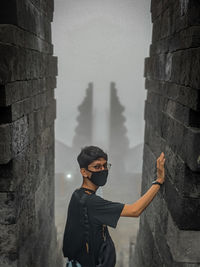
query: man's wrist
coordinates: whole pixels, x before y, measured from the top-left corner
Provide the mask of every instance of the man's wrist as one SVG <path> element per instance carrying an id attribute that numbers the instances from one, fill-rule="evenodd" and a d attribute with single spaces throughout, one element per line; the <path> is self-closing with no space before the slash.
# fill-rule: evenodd
<path id="1" fill-rule="evenodd" d="M 158 180 L 154 180 L 152 183 L 152 185 L 154 185 L 158 184 L 158 185 L 162 186 L 162 182 L 161 184 Z"/>
<path id="2" fill-rule="evenodd" d="M 158 178 L 158 176 L 156 180 L 155 178 L 155 180 L 162 184 L 164 183 L 165 179 L 163 178 Z"/>

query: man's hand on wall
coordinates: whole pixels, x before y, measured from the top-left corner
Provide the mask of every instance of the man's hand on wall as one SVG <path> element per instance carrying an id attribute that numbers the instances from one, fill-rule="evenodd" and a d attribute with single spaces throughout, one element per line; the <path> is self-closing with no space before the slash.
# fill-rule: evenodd
<path id="1" fill-rule="evenodd" d="M 163 151 L 157 160 L 157 181 L 161 183 L 164 183 L 165 179 L 165 171 L 164 167 L 165 159 Z"/>

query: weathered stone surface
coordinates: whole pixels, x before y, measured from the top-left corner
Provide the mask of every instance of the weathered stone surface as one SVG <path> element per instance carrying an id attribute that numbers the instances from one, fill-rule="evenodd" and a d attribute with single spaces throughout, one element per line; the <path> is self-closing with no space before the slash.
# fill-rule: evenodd
<path id="1" fill-rule="evenodd" d="M 176 101 L 166 98 L 165 98 L 159 94 L 155 93 L 151 91 L 148 91 L 147 94 L 147 101 L 154 106 L 156 106 L 160 109 L 161 109 L 168 114 L 168 115 L 181 122 L 187 126 L 192 126 L 191 117 L 192 117 L 191 114 L 193 114 L 194 122 L 196 117 L 197 120 L 195 121 L 197 121 L 200 114 L 199 112 L 191 111 L 187 106 L 180 104 Z M 194 115 L 197 114 L 197 116 Z"/>
<path id="2" fill-rule="evenodd" d="M 45 266 L 55 267 L 57 254 L 56 247 L 56 233 L 54 217 L 54 123 L 56 115 L 56 103 L 53 90 L 56 86 L 57 64 L 57 58 L 53 56 L 53 46 L 51 42 L 51 24 L 53 12 L 53 0 L 4 0 L 1 2 L 0 17 L 0 55 L 1 59 L 0 72 L 0 110 L 1 114 L 0 125 L 0 204 L 0 266 L 9 267 L 23 267 L 34 266 L 41 267 Z"/>
<path id="3" fill-rule="evenodd" d="M 16 254 L 8 254 L 10 255 L 1 254 L 0 257 L 0 266 L 7 267 L 18 267 L 18 262 L 16 258 L 17 258 Z"/>
<path id="4" fill-rule="evenodd" d="M 5 225 L 12 224 L 16 223 L 17 210 L 16 209 L 16 194 L 12 192 L 0 192 L 0 202 L 1 206 L 0 215 L 0 224 Z"/>
<path id="5" fill-rule="evenodd" d="M 0 151 L 1 149 L 0 158 L 0 164 L 2 164 L 7 163 L 10 159 L 12 155 L 11 140 L 11 129 L 12 129 L 10 124 L 3 124 L 5 125 L 0 125 Z"/>
<path id="6" fill-rule="evenodd" d="M 53 19 L 54 3 L 54 1 L 52 0 L 42 0 L 44 1 L 38 0 L 40 1 L 36 0 L 30 0 L 30 2 L 32 2 L 34 6 L 38 8 L 40 10 L 52 21 Z"/>
<path id="7" fill-rule="evenodd" d="M 162 80 L 167 81 L 194 88 L 195 89 L 200 89 L 200 80 L 198 71 L 200 66 L 200 48 L 193 48 L 188 50 L 179 51 L 172 53 L 155 55 L 150 58 L 147 58 L 145 62 L 145 77 L 149 79 L 158 80 Z"/>
<path id="8" fill-rule="evenodd" d="M 2 149 L 2 154 L 0 160 L 1 165 L 7 163 L 22 150 L 32 141 L 34 137 L 38 135 L 47 127 L 52 123 L 55 118 L 56 108 L 56 103 L 54 98 L 51 105 L 35 111 L 29 116 L 25 116 L 14 122 L 9 124 L 0 125 L 0 137 L 3 136 L 0 140 L 4 140 L 3 144 L 0 143 L 4 149 Z"/>
<path id="9" fill-rule="evenodd" d="M 15 45 L 20 47 L 38 51 L 39 52 L 41 52 L 45 54 L 52 54 L 53 52 L 53 45 L 45 41 L 31 33 L 21 29 L 14 25 L 2 24 L 0 24 L 0 42 L 2 43 L 6 43 L 11 45 L 15 44 Z"/>
<path id="10" fill-rule="evenodd" d="M 140 266 L 149 267 L 149 263 L 151 263 L 151 266 L 154 267 L 159 266 L 163 266 L 163 262 L 157 249 L 155 243 L 151 230 L 143 214 L 140 218 L 140 230 L 138 236 L 136 248 L 135 255 L 136 253 L 140 254 L 139 261 L 138 263 L 143 265 L 135 265 L 135 257 L 133 258 L 134 264 L 133 266 Z M 137 246 L 139 245 L 140 247 L 140 251 L 137 251 Z M 146 242 L 142 242 L 145 238 Z M 136 259 L 138 258 L 137 256 Z"/>
<path id="11" fill-rule="evenodd" d="M 166 82 L 154 80 L 150 80 L 146 79 L 145 84 L 145 88 L 149 90 L 147 91 L 152 91 L 164 97 L 172 100 L 196 111 L 200 111 L 200 103 L 199 105 L 200 94 L 199 90 L 194 89 L 190 87 L 181 86 L 177 84 L 169 82 Z"/>
<path id="12" fill-rule="evenodd" d="M 154 20 L 163 12 L 163 8 L 162 1 L 156 0 L 152 0 L 151 3 L 151 10 L 152 16 L 152 20 L 155 24 Z"/>
<path id="13" fill-rule="evenodd" d="M 14 103 L 10 106 L 6 107 L 0 107 L 0 111 L 2 115 L 1 119 L 0 117 L 0 122 L 3 123 L 10 123 L 32 112 L 40 109 L 45 107 L 51 103 L 51 102 L 54 98 L 54 90 L 48 90 L 41 93 L 33 96 L 29 98 L 25 98 L 25 99 Z"/>
<path id="14" fill-rule="evenodd" d="M 167 115 L 164 111 L 158 112 L 159 108 L 158 110 L 147 102 L 146 101 L 145 108 L 145 120 L 152 123 L 153 126 L 160 136 L 166 140 L 174 152 L 179 154 L 182 158 L 193 171 L 199 171 L 200 167 L 198 162 L 200 147 L 200 130 L 197 128 L 187 127 L 181 123 Z M 184 146 L 181 144 L 185 144 Z"/>
<path id="15" fill-rule="evenodd" d="M 193 47 L 199 47 L 200 45 L 200 27 L 198 26 L 194 26 L 183 30 L 183 31 L 178 32 L 173 38 L 171 36 L 170 40 L 166 40 L 168 43 L 169 41 L 169 51 L 171 52 L 188 48 Z"/>
<path id="16" fill-rule="evenodd" d="M 0 224 L 0 248 L 1 254 L 12 253 L 17 253 L 17 229 L 16 224 L 8 225 L 4 225 Z"/>
<path id="17" fill-rule="evenodd" d="M 4 165 L 0 165 L 1 180 L 0 184 L 1 191 L 16 191 L 18 187 L 22 188 L 21 184 L 23 183 L 23 189 L 27 188 L 24 194 L 31 190 L 35 191 L 39 184 L 41 179 L 46 176 L 46 170 L 48 166 L 54 166 L 53 162 L 54 160 L 51 152 L 54 156 L 54 151 L 52 150 L 53 142 L 53 136 L 52 138 L 53 130 L 53 125 L 50 127 L 45 129 L 37 139 L 34 139 L 32 143 L 30 144 L 13 159 L 8 164 Z M 24 174 L 27 176 L 24 179 Z"/>
<path id="18" fill-rule="evenodd" d="M 35 34 L 41 38 L 49 42 L 50 44 L 51 40 L 51 33 L 50 20 L 52 20 L 52 14 L 50 18 L 49 18 L 35 6 L 34 5 L 31 1 L 27 0 L 20 0 L 22 1 L 15 0 L 9 1 L 3 0 L 1 4 L 4 7 L 1 9 L 0 16 L 0 24 L 13 24 L 17 26 Z"/>
<path id="19" fill-rule="evenodd" d="M 174 260 L 178 262 L 189 262 L 187 263 L 194 262 L 200 262 L 199 246 L 200 240 L 200 233 L 196 231 L 183 231 L 178 229 L 174 223 L 170 215 L 168 217 L 168 227 L 166 236 L 168 244 L 169 244 Z"/>
<path id="20" fill-rule="evenodd" d="M 24 100 L 27 98 L 34 96 L 43 92 L 47 91 L 47 94 L 50 94 L 49 89 L 54 89 L 56 86 L 56 78 L 54 77 L 46 77 L 48 78 L 43 78 L 30 80 L 22 81 L 18 81 L 6 84 L 0 88 L 0 106 L 8 106 L 16 102 Z M 52 90 L 51 93 L 53 93 Z"/>
<path id="21" fill-rule="evenodd" d="M 57 58 L 51 55 L 45 55 L 41 53 L 31 50 L 19 48 L 12 46 L 1 44 L 0 47 L 0 55 L 2 63 L 0 67 L 0 83 L 3 84 L 13 81 L 20 80 L 27 80 L 36 78 L 56 76 L 57 74 Z M 43 62 L 43 64 L 40 63 Z"/>
<path id="22" fill-rule="evenodd" d="M 164 197 L 166 201 L 171 214 L 179 229 L 186 230 L 200 230 L 199 222 L 200 218 L 199 210 L 200 204 L 200 199 L 198 198 L 183 198 L 181 197 L 176 189 L 169 179 L 166 181 L 165 188 L 166 188 Z M 176 205 L 173 204 L 176 203 Z"/>
<path id="23" fill-rule="evenodd" d="M 199 251 L 200 209 L 200 105 L 199 89 L 200 85 L 199 71 L 200 67 L 200 2 L 193 0 L 151 0 L 151 8 L 153 25 L 152 40 L 150 47 L 150 57 L 146 58 L 144 74 L 146 78 L 145 88 L 147 89 L 147 96 L 144 115 L 145 123 L 144 153 L 142 175 L 142 195 L 148 190 L 156 174 L 155 161 L 163 150 L 165 157 L 165 173 L 166 181 L 152 202 L 145 210 L 140 220 L 140 227 L 135 248 L 135 253 L 131 257 L 131 266 L 139 267 L 146 266 L 146 260 L 150 266 L 185 267 L 200 267 Z M 158 258 L 153 259 L 152 246 L 157 249 Z M 147 245 L 150 250 L 143 251 Z"/>

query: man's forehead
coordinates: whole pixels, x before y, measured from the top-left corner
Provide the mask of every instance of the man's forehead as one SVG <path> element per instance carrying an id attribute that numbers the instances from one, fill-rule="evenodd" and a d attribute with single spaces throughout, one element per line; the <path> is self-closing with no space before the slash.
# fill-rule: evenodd
<path id="1" fill-rule="evenodd" d="M 98 159 L 94 161 L 90 164 L 88 165 L 90 165 L 93 164 L 91 165 L 96 164 L 102 164 L 106 162 L 107 161 L 103 158 L 98 158 Z"/>

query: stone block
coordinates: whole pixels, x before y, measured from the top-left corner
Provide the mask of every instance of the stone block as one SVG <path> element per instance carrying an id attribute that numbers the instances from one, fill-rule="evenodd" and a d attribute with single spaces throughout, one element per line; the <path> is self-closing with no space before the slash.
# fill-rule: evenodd
<path id="1" fill-rule="evenodd" d="M 14 103 L 13 104 L 11 107 L 11 121 L 14 121 L 20 118 L 29 113 L 33 110 L 33 100 L 32 102 L 30 98 L 27 98 L 27 99 Z"/>
<path id="2" fill-rule="evenodd" d="M 200 95 L 199 90 L 194 89 L 190 87 L 183 86 L 170 82 L 166 82 L 146 79 L 145 84 L 145 88 L 156 93 L 157 94 L 161 95 L 166 98 L 170 99 L 176 102 L 188 107 L 193 110 L 198 111 L 200 110 L 199 103 L 199 99 Z"/>
<path id="3" fill-rule="evenodd" d="M 43 131 L 47 127 L 51 125 L 55 118 L 56 114 L 56 102 L 54 98 L 50 105 L 46 106 L 39 110 L 34 112 L 34 114 L 30 114 L 33 116 L 25 116 L 16 121 L 11 124 L 0 125 L 0 140 L 4 140 L 4 142 L 0 143 L 2 154 L 1 152 L 0 164 L 5 164 L 9 162 L 13 156 L 15 156 L 27 146 L 33 139 L 35 137 Z"/>
<path id="4" fill-rule="evenodd" d="M 29 80 L 12 82 L 5 85 L 0 88 L 0 106 L 8 106 L 20 101 L 24 100 L 29 97 L 34 96 L 46 91 L 47 95 L 52 94 L 53 94 L 52 89 L 56 88 L 56 78 L 54 77 L 46 77 L 48 78 L 44 78 Z"/>
<path id="5" fill-rule="evenodd" d="M 169 41 L 169 51 L 171 52 L 179 50 L 187 49 L 191 48 L 198 47 L 200 46 L 200 27 L 198 26 L 192 26 L 181 31 L 172 36 Z M 166 41 L 168 41 L 167 39 Z"/>
<path id="6" fill-rule="evenodd" d="M 53 267 L 53 263 L 55 263 L 55 259 L 54 258 L 52 263 L 50 262 L 55 254 L 55 250 L 52 256 L 48 254 L 53 251 L 52 250 L 53 243 L 55 244 L 56 240 L 55 239 L 55 230 L 54 223 L 53 221 L 49 223 L 48 222 L 45 228 L 40 228 L 39 238 L 35 239 L 35 237 L 32 238 L 32 240 L 31 247 L 28 239 L 21 248 L 19 255 L 19 259 L 20 267 L 31 266 L 31 264 L 33 264 L 38 267 L 48 266 Z M 34 256 L 37 255 L 37 257 Z"/>
<path id="7" fill-rule="evenodd" d="M 33 34 L 14 25 L 8 24 L 1 24 L 0 27 L 0 42 L 12 45 L 14 44 L 19 47 L 34 50 L 41 52 L 45 54 L 53 54 L 53 45 L 45 41 Z"/>
<path id="8" fill-rule="evenodd" d="M 18 267 L 18 265 L 19 267 L 17 258 L 16 254 L 12 254 L 10 253 L 9 255 L 1 254 L 0 257 L 0 266 L 7 267 Z"/>
<path id="9" fill-rule="evenodd" d="M 175 222 L 178 228 L 184 230 L 200 230 L 199 222 L 200 218 L 199 209 L 200 203 L 200 199 L 190 198 L 185 198 L 181 197 L 176 189 L 169 179 L 165 181 L 165 189 L 164 193 L 165 193 L 164 197 L 167 203 L 168 207 L 173 219 Z M 173 204 L 176 203 L 176 205 Z"/>
<path id="10" fill-rule="evenodd" d="M 189 85 L 190 87 L 199 89 L 200 87 L 200 82 L 199 71 L 198 71 L 200 67 L 200 48 L 192 49 L 190 49 L 191 53 L 191 65 L 190 74 L 189 79 L 190 77 Z"/>
<path id="11" fill-rule="evenodd" d="M 12 192 L 0 192 L 0 202 L 1 206 L 0 215 L 0 224 L 5 225 L 15 224 L 16 222 L 17 213 L 16 208 L 16 194 Z"/>
<path id="12" fill-rule="evenodd" d="M 0 125 L 0 152 L 1 150 L 0 157 L 0 164 L 4 164 L 8 162 L 10 159 L 12 155 L 11 139 L 12 137 L 11 133 L 11 129 L 12 129 L 10 124 L 4 124 Z"/>
<path id="13" fill-rule="evenodd" d="M 186 197 L 195 198 L 199 198 L 200 194 L 200 182 L 198 178 L 200 173 L 193 172 L 182 159 L 179 154 L 175 153 L 167 143 L 160 137 L 152 126 L 148 123 L 146 123 L 145 128 L 145 135 L 144 156 L 145 154 L 144 163 L 150 177 L 156 176 L 156 172 L 153 172 L 153 165 L 156 160 L 155 154 L 159 156 L 160 151 L 163 151 L 167 160 L 165 164 L 165 174 L 167 178 L 171 180 L 173 184 L 176 188 L 181 196 Z M 152 159 L 150 164 L 149 162 L 148 158 Z M 144 174 L 144 179 L 148 174 Z M 155 168 L 156 171 L 156 165 Z M 142 170 L 145 171 L 145 169 Z"/>
<path id="14" fill-rule="evenodd" d="M 51 22 L 53 19 L 54 3 L 54 1 L 52 0 L 45 0 L 41 1 L 35 0 L 30 0 L 30 2 L 32 2 L 34 6 L 45 14 L 49 19 Z"/>
<path id="15" fill-rule="evenodd" d="M 163 8 L 162 1 L 156 0 L 151 0 L 151 8 L 150 8 L 152 16 L 152 22 L 156 23 L 155 22 L 155 18 L 156 20 L 158 16 L 163 12 Z"/>
<path id="16" fill-rule="evenodd" d="M 161 17 L 159 17 L 154 21 L 152 31 L 152 43 L 154 46 L 154 42 L 155 43 L 161 39 L 161 24 L 162 20 Z"/>
<path id="17" fill-rule="evenodd" d="M 171 52 L 169 48 L 170 41 L 170 37 L 165 37 L 167 38 L 156 40 L 154 41 L 152 45 L 151 43 L 150 50 L 150 56 L 153 56 L 157 54 L 164 54 L 170 52 Z"/>
<path id="18" fill-rule="evenodd" d="M 6 109 L 8 109 L 10 108 L 11 110 L 8 115 L 4 114 L 3 121 L 3 123 L 8 122 L 8 123 L 16 120 L 34 111 L 45 107 L 51 103 L 52 99 L 54 99 L 54 94 L 51 89 L 47 91 L 43 91 L 45 92 L 32 96 L 31 98 L 27 98 L 23 100 L 13 103 L 12 106 L 11 106 Z M 0 109 L 1 111 L 1 107 Z"/>
<path id="19" fill-rule="evenodd" d="M 35 211 L 34 200 L 32 194 L 29 195 L 24 195 L 19 197 L 18 210 L 17 230 L 18 236 L 18 247 L 23 247 L 23 246 L 26 241 L 27 240 L 32 237 L 37 237 L 36 226 L 36 218 Z"/>
<path id="20" fill-rule="evenodd" d="M 55 77 L 57 74 L 57 58 L 50 55 L 45 55 L 38 52 L 15 47 L 10 45 L 0 44 L 0 55 L 2 59 L 2 63 L 0 67 L 0 83 L 3 84 L 14 81 L 19 80 L 28 80 L 36 78 L 47 77 Z"/>
<path id="21" fill-rule="evenodd" d="M 27 116 L 25 116 L 12 123 L 12 151 L 13 155 L 15 155 L 21 151 L 26 146 L 27 146 L 29 140 L 28 121 Z"/>
<path id="22" fill-rule="evenodd" d="M 146 267 L 151 266 L 155 267 L 158 266 L 162 266 L 163 264 L 163 263 L 158 250 L 156 246 L 155 241 L 148 223 L 146 219 L 145 214 L 144 214 L 140 216 L 140 217 L 142 228 L 141 226 L 140 236 L 141 242 L 140 249 L 142 250 L 143 258 L 144 262 Z"/>
<path id="23" fill-rule="evenodd" d="M 133 263 L 131 266 L 130 264 L 130 267 L 134 266 L 138 267 L 136 266 L 146 266 L 144 265 L 145 263 L 143 261 L 143 257 L 141 249 L 141 245 L 140 243 L 141 243 L 140 235 L 138 232 L 137 238 L 134 254 L 132 259 Z"/>
<path id="24" fill-rule="evenodd" d="M 195 171 L 199 171 L 200 168 L 199 163 L 200 140 L 199 135 L 200 135 L 200 131 L 198 128 L 188 127 L 170 117 L 164 111 L 160 112 L 154 107 L 146 102 L 145 107 L 145 120 L 151 123 L 155 130 L 159 135 L 167 141 L 169 145 L 175 153 L 178 153 L 181 157 L 187 164 L 191 170 Z"/>
<path id="25" fill-rule="evenodd" d="M 54 151 L 53 147 L 54 143 L 53 140 L 54 136 L 54 132 L 52 130 L 53 124 L 49 129 L 45 130 L 36 138 L 22 151 L 13 159 L 9 163 L 4 165 L 0 165 L 0 169 L 1 179 L 0 185 L 1 191 L 16 191 L 20 188 L 21 195 L 28 195 L 30 191 L 36 192 L 35 191 L 40 183 L 41 179 L 47 175 L 51 178 L 54 174 Z M 52 182 L 50 179 L 48 182 L 50 187 Z M 51 197 L 52 189 L 47 197 Z"/>
<path id="26" fill-rule="evenodd" d="M 163 207 L 160 204 L 162 203 L 156 196 L 152 202 L 152 204 L 145 210 L 144 214 L 147 221 L 150 227 L 154 240 L 162 259 L 166 266 L 186 266 L 180 264 L 184 262 L 189 264 L 194 261 L 195 258 L 199 258 L 197 256 L 198 247 L 197 244 L 199 241 L 199 237 L 198 231 L 193 244 L 192 240 L 195 234 L 195 231 L 189 231 L 179 230 L 172 218 L 167 208 L 166 202 Z M 162 216 L 163 210 L 165 206 L 165 212 L 167 216 L 165 218 Z M 163 221 L 166 227 L 165 232 L 163 232 Z M 193 251 L 189 249 L 190 246 L 194 247 Z M 155 206 L 155 202 L 157 202 L 158 206 Z M 161 216 L 161 220 L 157 219 Z M 152 225 L 152 221 L 154 222 Z"/>
<path id="27" fill-rule="evenodd" d="M 172 218 L 170 215 L 168 218 L 168 227 L 166 236 L 168 245 L 169 245 L 172 254 L 174 259 L 176 262 L 187 263 L 189 264 L 193 262 L 194 263 L 196 262 L 198 265 L 200 255 L 199 254 L 199 248 L 198 250 L 200 239 L 200 233 L 197 231 L 187 231 L 179 230 L 174 223 Z"/>
<path id="28" fill-rule="evenodd" d="M 39 9 L 35 7 L 31 1 L 21 0 L 23 1 L 11 0 L 13 1 L 9 0 L 10 1 L 3 0 L 1 4 L 3 5 L 3 8 L 1 13 L 0 14 L 0 23 L 3 24 L 13 24 L 17 26 L 35 34 L 42 39 L 43 39 L 50 43 L 51 41 L 51 30 L 50 21 L 52 18 L 52 16 L 49 20 Z"/>
<path id="29" fill-rule="evenodd" d="M 157 155 L 157 157 L 159 157 L 161 152 L 166 150 L 164 149 L 162 149 L 165 142 L 161 137 L 159 133 L 155 130 L 155 128 L 152 129 L 152 127 L 150 123 L 146 122 L 145 127 L 145 134 L 144 141 L 146 145 L 148 145 L 151 151 L 154 155 L 154 156 L 149 152 L 146 151 L 146 153 L 147 153 L 153 157 L 152 160 L 154 160 L 154 168 L 156 168 L 156 159 L 155 155 Z M 150 167 L 151 165 L 147 166 Z M 152 165 L 153 167 L 153 162 Z"/>
<path id="30" fill-rule="evenodd" d="M 160 93 L 156 93 L 151 91 L 147 91 L 147 97 L 146 101 L 150 104 L 153 105 L 153 106 L 158 108 L 158 110 L 164 110 L 165 104 L 166 104 L 166 100 Z"/>
<path id="31" fill-rule="evenodd" d="M 165 54 L 159 54 L 145 60 L 145 69 L 144 76 L 149 79 L 156 80 L 165 80 L 166 78 L 166 63 L 167 55 Z M 171 57 L 170 58 L 171 60 Z M 169 70 L 169 67 L 168 68 Z"/>
<path id="32" fill-rule="evenodd" d="M 165 98 L 160 95 L 150 91 L 148 91 L 147 95 L 147 99 L 148 103 L 149 103 L 161 110 L 161 109 L 168 114 L 173 118 L 181 122 L 186 126 L 190 126 L 190 109 L 184 105 L 182 105 L 177 102 L 170 99 Z"/>
<path id="33" fill-rule="evenodd" d="M 162 39 L 170 36 L 171 32 L 171 14 L 172 12 L 170 8 L 167 8 L 162 14 L 162 16 L 160 28 L 161 28 L 160 31 L 161 31 L 160 34 L 160 38 Z"/>
<path id="34" fill-rule="evenodd" d="M 152 91 L 158 94 L 163 95 L 164 93 L 164 87 L 166 83 L 162 81 L 155 80 L 149 79 L 145 79 L 145 89 L 151 90 Z"/>
<path id="35" fill-rule="evenodd" d="M 145 72 L 144 74 L 146 78 L 156 80 L 162 80 L 176 83 L 184 86 L 188 86 L 197 89 L 199 88 L 200 80 L 198 73 L 199 65 L 199 59 L 200 55 L 199 48 L 195 48 L 183 51 L 179 51 L 172 53 L 155 55 L 145 61 Z"/>
<path id="36" fill-rule="evenodd" d="M 163 111 L 148 103 L 146 99 L 145 101 L 145 105 L 144 116 L 145 121 L 153 124 L 156 132 L 162 137 L 163 137 L 162 128 L 163 120 L 165 115 Z"/>
<path id="37" fill-rule="evenodd" d="M 8 225 L 4 225 L 0 224 L 0 248 L 1 254 L 6 254 L 13 253 L 11 254 L 17 253 L 17 229 L 16 224 Z"/>
<path id="38" fill-rule="evenodd" d="M 192 49 L 186 50 L 182 52 L 178 51 L 178 52 L 173 53 L 172 62 L 172 68 L 170 81 L 174 82 L 181 85 L 186 86 L 193 87 L 191 88 L 197 89 L 199 88 L 200 80 L 198 73 L 199 64 L 200 52 L 199 48 L 194 48 Z"/>
<path id="39" fill-rule="evenodd" d="M 152 204 L 151 207 L 148 207 L 145 212 L 145 218 L 146 224 L 148 224 L 154 240 L 155 247 L 159 256 L 160 257 L 154 257 L 155 265 L 160 266 L 164 266 L 162 265 L 168 266 L 172 266 L 173 262 L 173 259 L 163 231 L 163 223 L 164 221 L 164 225 L 167 225 L 164 220 L 160 223 L 157 219 L 157 213 L 158 215 L 164 211 L 161 209 L 154 209 Z M 154 226 L 152 229 L 152 221 L 154 222 L 153 226 Z M 165 219 L 167 220 L 167 216 Z"/>
<path id="40" fill-rule="evenodd" d="M 198 111 L 200 110 L 199 103 L 199 97 L 200 95 L 199 90 L 194 89 L 190 87 L 183 86 L 173 83 L 166 82 L 163 86 L 163 96 L 167 98 L 171 99 L 179 103 L 192 109 L 196 111 Z"/>

